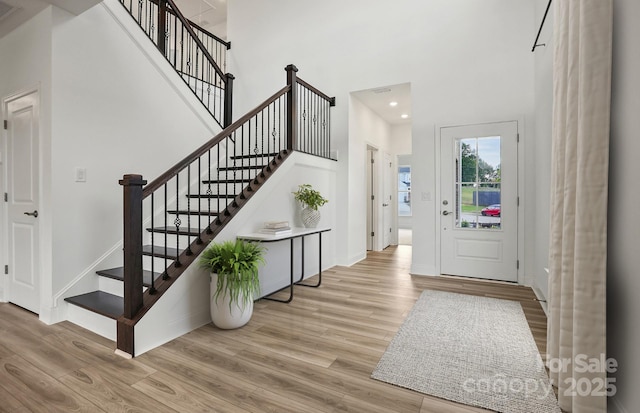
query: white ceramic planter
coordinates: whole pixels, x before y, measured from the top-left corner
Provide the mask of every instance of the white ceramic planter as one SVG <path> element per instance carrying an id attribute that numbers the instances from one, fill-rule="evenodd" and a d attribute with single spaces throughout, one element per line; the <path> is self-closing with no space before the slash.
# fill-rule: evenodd
<path id="1" fill-rule="evenodd" d="M 229 305 L 230 299 L 229 294 L 222 294 L 216 299 L 214 298 L 217 288 L 217 281 L 218 275 L 212 272 L 211 277 L 210 286 L 211 308 L 211 314 L 212 320 L 215 326 L 221 329 L 235 329 L 243 326 L 249 322 L 253 312 L 253 298 L 247 303 L 244 302 L 244 295 L 240 294 L 238 302 Z"/>
<path id="2" fill-rule="evenodd" d="M 301 212 L 301 219 L 305 228 L 316 228 L 320 220 L 321 215 L 319 210 L 315 210 L 309 207 L 304 207 Z"/>

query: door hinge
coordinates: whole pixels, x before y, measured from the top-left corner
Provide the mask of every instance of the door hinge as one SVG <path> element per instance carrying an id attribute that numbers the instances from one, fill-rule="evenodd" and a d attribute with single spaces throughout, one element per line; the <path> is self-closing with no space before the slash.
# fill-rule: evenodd
<path id="1" fill-rule="evenodd" d="M 8 193 L 4 193 L 4 202 L 8 202 Z"/>
<path id="2" fill-rule="evenodd" d="M 520 206 L 520 198 L 518 195 L 517 200 L 517 206 Z"/>
<path id="3" fill-rule="evenodd" d="M 521 134 L 517 133 L 517 141 L 519 144 L 520 140 L 520 135 Z"/>
<path id="4" fill-rule="evenodd" d="M 374 195 L 371 195 L 371 200 L 374 200 Z"/>
<path id="5" fill-rule="evenodd" d="M 519 260 L 517 260 L 516 264 L 516 268 L 519 269 L 520 265 Z"/>
<path id="6" fill-rule="evenodd" d="M 373 164 L 375 163 L 375 162 L 373 158 L 371 160 L 372 165 Z"/>
<path id="7" fill-rule="evenodd" d="M 4 270 L 4 274 L 7 275 L 8 275 L 9 271 L 9 266 L 7 265 L 5 265 Z"/>
<path id="8" fill-rule="evenodd" d="M 374 236 L 374 232 L 372 230 L 371 234 L 372 238 Z"/>
<path id="9" fill-rule="evenodd" d="M 390 227 L 389 230 L 390 234 L 392 231 L 392 229 Z"/>
<path id="10" fill-rule="evenodd" d="M 4 129 L 7 130 L 8 128 L 8 120 L 4 120 L 3 125 L 4 125 Z"/>

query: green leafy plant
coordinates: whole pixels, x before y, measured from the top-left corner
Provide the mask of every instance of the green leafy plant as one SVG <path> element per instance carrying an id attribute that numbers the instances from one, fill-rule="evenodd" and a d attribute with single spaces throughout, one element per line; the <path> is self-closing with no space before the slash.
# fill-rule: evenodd
<path id="1" fill-rule="evenodd" d="M 313 187 L 309 184 L 300 184 L 297 191 L 293 192 L 295 199 L 305 205 L 314 210 L 318 210 L 319 207 L 322 206 L 328 202 L 328 200 L 322 197 L 319 191 L 313 189 Z"/>
<path id="2" fill-rule="evenodd" d="M 212 298 L 217 301 L 218 297 L 228 292 L 230 296 L 230 308 L 233 303 L 238 303 L 242 293 L 244 305 L 249 304 L 253 298 L 258 296 L 260 292 L 260 285 L 258 275 L 259 264 L 264 264 L 264 248 L 257 243 L 248 242 L 241 240 L 225 241 L 221 243 L 212 243 L 201 255 L 198 262 L 200 267 L 218 275 L 216 292 Z"/>
<path id="3" fill-rule="evenodd" d="M 464 220 L 462 220 L 461 225 L 461 227 L 465 228 L 470 227 L 470 225 L 468 221 Z"/>

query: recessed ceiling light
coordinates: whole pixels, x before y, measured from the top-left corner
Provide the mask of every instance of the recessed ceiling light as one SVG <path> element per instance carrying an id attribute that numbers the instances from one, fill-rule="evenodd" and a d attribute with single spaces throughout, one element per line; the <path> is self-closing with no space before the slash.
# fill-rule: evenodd
<path id="1" fill-rule="evenodd" d="M 401 118 L 406 119 L 410 116 L 407 114 L 403 114 L 402 113 Z"/>
<path id="2" fill-rule="evenodd" d="M 398 103 L 399 102 L 393 101 L 388 104 L 392 107 L 394 107 L 398 105 Z"/>

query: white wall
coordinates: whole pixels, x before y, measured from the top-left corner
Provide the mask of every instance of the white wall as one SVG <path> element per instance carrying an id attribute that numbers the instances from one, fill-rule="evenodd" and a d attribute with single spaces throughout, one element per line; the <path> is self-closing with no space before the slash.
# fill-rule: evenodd
<path id="1" fill-rule="evenodd" d="M 74 16 L 61 9 L 51 7 L 0 41 L 0 61 L 3 66 L 0 90 L 3 95 L 40 84 L 43 130 L 41 138 L 42 154 L 42 189 L 41 224 L 43 264 L 41 273 L 42 299 L 40 318 L 49 323 L 65 318 L 57 305 L 63 297 L 97 288 L 97 278 L 93 272 L 105 265 L 121 265 L 122 211 L 122 191 L 117 181 L 126 173 L 138 173 L 151 180 L 221 130 L 184 83 L 116 0 L 106 0 L 79 16 Z M 75 167 L 87 168 L 87 182 L 74 182 Z"/>
<path id="2" fill-rule="evenodd" d="M 12 32 L 0 39 L 0 101 L 17 93 L 35 88 L 39 89 L 40 105 L 40 152 L 43 163 L 40 173 L 40 199 L 44 205 L 50 198 L 50 192 L 47 187 L 50 177 L 48 172 L 50 168 L 51 114 L 51 52 L 52 7 L 49 7 Z M 45 252 L 41 264 L 40 272 L 50 273 L 51 269 L 50 247 L 51 243 L 51 212 L 38 207 L 40 228 L 40 250 Z M 0 206 L 0 247 L 0 262 L 6 265 L 6 246 L 3 245 L 6 231 L 2 226 L 5 219 L 4 202 Z M 0 158 L 3 163 L 6 148 L 5 135 L 2 130 L 0 149 L 1 154 Z M 4 162 L 0 171 L 0 185 L 5 193 Z M 40 287 L 46 291 L 51 291 L 51 281 L 41 280 Z M 0 301 L 7 298 L 1 292 L 6 276 L 0 276 Z M 2 119 L 6 118 L 3 112 Z"/>
<path id="3" fill-rule="evenodd" d="M 553 6 L 549 12 L 538 43 L 543 43 L 547 46 L 535 48 L 535 139 L 536 140 L 534 185 L 535 189 L 535 198 L 529 202 L 536 207 L 531 211 L 535 216 L 535 222 L 539 224 L 534 226 L 535 236 L 535 257 L 532 272 L 534 279 L 534 287 L 541 296 L 546 298 L 548 289 L 548 274 L 545 269 L 548 268 L 549 242 L 550 203 L 551 144 L 553 96 Z M 540 25 L 549 0 L 536 0 L 536 20 Z"/>
<path id="4" fill-rule="evenodd" d="M 637 218 L 640 201 L 640 193 L 637 179 L 640 174 L 640 140 L 637 135 L 640 130 L 640 56 L 637 41 L 640 37 L 640 27 L 637 23 L 640 12 L 640 3 L 635 0 L 615 0 L 614 6 L 613 64 L 610 157 L 608 232 L 607 335 L 608 354 L 618 360 L 619 368 L 616 377 L 617 393 L 609 407 L 612 412 L 630 413 L 640 411 L 640 394 L 637 389 L 640 382 L 640 330 L 637 325 L 640 312 L 640 290 L 638 232 Z"/>
<path id="5" fill-rule="evenodd" d="M 422 193 L 430 193 L 433 200 L 435 187 L 434 124 L 523 118 L 533 125 L 534 87 L 534 59 L 530 51 L 531 37 L 534 33 L 534 3 L 507 0 L 461 1 L 436 0 L 432 1 L 400 0 L 394 2 L 354 0 L 300 1 L 275 0 L 271 1 L 249 0 L 229 3 L 228 35 L 233 42 L 230 71 L 236 75 L 236 101 L 249 108 L 283 86 L 285 77 L 283 67 L 292 62 L 301 70 L 298 75 L 338 100 L 332 114 L 333 139 L 339 155 L 337 192 L 339 201 L 343 207 L 337 218 L 339 264 L 350 264 L 363 254 L 364 245 L 359 228 L 364 228 L 364 216 L 361 201 L 364 197 L 361 144 L 349 138 L 349 92 L 385 85 L 412 82 L 413 154 L 422 161 L 414 164 L 415 220 L 413 271 L 420 274 L 435 274 L 436 209 L 433 201 L 420 201 Z M 533 154 L 533 146 L 525 153 Z M 244 110 L 236 107 L 236 114 Z"/>

